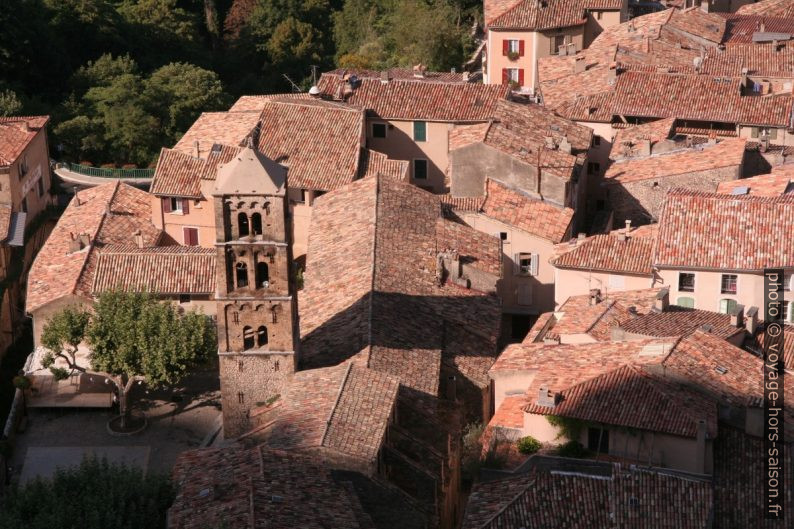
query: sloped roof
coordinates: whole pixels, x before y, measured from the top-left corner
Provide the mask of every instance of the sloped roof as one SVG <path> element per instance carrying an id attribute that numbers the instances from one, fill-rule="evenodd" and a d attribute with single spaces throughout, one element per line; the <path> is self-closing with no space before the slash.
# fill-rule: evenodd
<path id="1" fill-rule="evenodd" d="M 520 0 L 511 7 L 492 19 L 486 19 L 486 26 L 490 29 L 507 29 L 540 30 L 566 27 L 584 24 L 586 20 L 584 1 L 579 0 Z"/>
<path id="2" fill-rule="evenodd" d="M 736 194 L 748 194 L 752 196 L 767 196 L 771 197 L 783 195 L 791 186 L 792 180 L 794 180 L 794 163 L 790 166 L 783 166 L 775 167 L 770 174 L 757 176 L 736 180 L 724 181 L 719 183 L 715 192 L 729 195 Z M 740 193 L 742 188 L 746 188 L 746 193 Z"/>
<path id="3" fill-rule="evenodd" d="M 215 187 L 212 193 L 218 195 L 237 194 L 258 195 L 277 195 L 282 196 L 286 193 L 287 181 L 287 172 L 285 168 L 252 147 L 245 147 L 236 155 L 217 169 Z"/>
<path id="4" fill-rule="evenodd" d="M 0 117 L 0 166 L 7 166 L 13 164 L 41 129 L 45 128 L 49 121 L 49 116 L 13 116 L 11 117 Z"/>
<path id="5" fill-rule="evenodd" d="M 687 335 L 699 328 L 707 326 L 708 332 L 725 339 L 744 332 L 744 327 L 731 325 L 731 315 L 697 309 L 693 309 L 672 305 L 663 312 L 653 312 L 625 321 L 620 327 L 627 332 L 652 337 L 671 337 Z"/>
<path id="6" fill-rule="evenodd" d="M 794 238 L 785 236 L 794 230 L 794 195 L 785 195 L 777 197 L 762 197 L 742 195 L 728 195 L 676 189 L 668 193 L 659 222 L 659 233 L 654 253 L 654 265 L 662 267 L 683 267 L 695 269 L 750 270 L 756 271 L 777 266 L 790 267 L 794 265 Z"/>
<path id="7" fill-rule="evenodd" d="M 29 273 L 27 291 L 26 310 L 29 314 L 52 301 L 70 295 L 90 297 L 99 249 L 106 244 L 134 244 L 134 234 L 140 230 L 145 246 L 155 246 L 161 235 L 161 231 L 155 228 L 151 222 L 150 194 L 120 182 L 110 182 L 93 188 L 80 191 L 66 209 L 35 259 Z M 90 244 L 77 251 L 72 251 L 72 241 L 82 234 L 87 234 Z"/>
<path id="8" fill-rule="evenodd" d="M 194 157 L 204 158 L 208 156 L 213 145 L 218 144 L 234 146 L 240 146 L 245 139 L 252 133 L 259 120 L 259 114 L 248 112 L 203 112 L 175 145 L 173 149 Z M 198 142 L 198 154 L 196 150 L 196 142 Z"/>
<path id="9" fill-rule="evenodd" d="M 387 155 L 370 149 L 362 149 L 359 164 L 359 174 L 361 178 L 365 178 L 377 175 L 381 175 L 390 177 L 400 181 L 407 181 L 408 179 L 410 162 L 402 160 L 394 160 L 388 159 Z"/>
<path id="10" fill-rule="evenodd" d="M 742 5 L 736 12 L 737 15 L 759 15 L 767 17 L 794 18 L 794 3 L 790 0 L 764 0 L 759 2 Z"/>
<path id="11" fill-rule="evenodd" d="M 610 154 L 610 158 L 615 159 L 622 157 L 621 152 L 622 145 L 626 145 L 633 146 L 642 140 L 646 140 L 650 141 L 652 145 L 661 141 L 669 138 L 674 129 L 676 117 L 669 117 L 642 124 L 619 129 L 616 133 L 612 143 L 612 148 Z"/>
<path id="12" fill-rule="evenodd" d="M 650 225 L 652 227 L 639 230 L 635 229 L 626 236 L 625 229 L 615 230 L 608 234 L 599 234 L 586 238 L 583 242 L 573 239 L 568 243 L 561 243 L 559 251 L 564 252 L 553 260 L 554 267 L 617 273 L 621 274 L 652 275 L 652 257 L 655 240 L 658 230 L 658 225 Z"/>

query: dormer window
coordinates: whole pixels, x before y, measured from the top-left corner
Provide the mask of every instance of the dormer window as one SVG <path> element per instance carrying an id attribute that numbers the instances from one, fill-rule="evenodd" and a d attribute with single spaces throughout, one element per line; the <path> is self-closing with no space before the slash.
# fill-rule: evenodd
<path id="1" fill-rule="evenodd" d="M 164 213 L 187 214 L 189 211 L 188 201 L 181 198 L 173 197 L 164 197 L 161 199 L 162 205 L 162 209 Z"/>

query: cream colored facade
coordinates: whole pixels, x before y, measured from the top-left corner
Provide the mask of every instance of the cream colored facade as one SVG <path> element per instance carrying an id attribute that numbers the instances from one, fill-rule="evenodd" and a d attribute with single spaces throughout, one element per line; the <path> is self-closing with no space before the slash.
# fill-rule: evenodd
<path id="1" fill-rule="evenodd" d="M 745 306 L 745 312 L 751 307 L 759 308 L 759 318 L 762 318 L 764 303 L 764 276 L 760 273 L 752 273 L 737 271 L 728 271 L 669 269 L 662 268 L 657 271 L 663 285 L 655 286 L 670 286 L 670 304 L 683 304 L 682 297 L 691 299 L 696 309 L 715 311 L 724 310 L 725 305 L 721 300 L 734 300 L 737 304 Z M 789 305 L 788 317 L 791 322 L 791 306 L 794 301 L 794 281 L 791 277 L 794 267 L 784 269 L 788 279 L 788 289 L 784 293 L 784 299 Z M 722 275 L 736 275 L 736 294 L 722 293 Z M 679 280 L 682 273 L 689 273 L 694 274 L 694 290 L 688 291 L 679 289 Z"/>
<path id="2" fill-rule="evenodd" d="M 455 124 L 451 122 L 423 121 L 426 132 L 425 141 L 418 141 L 414 139 L 414 121 L 406 120 L 388 120 L 372 118 L 367 118 L 366 127 L 366 143 L 368 148 L 386 154 L 390 159 L 410 161 L 409 173 L 411 182 L 421 188 L 437 193 L 443 193 L 447 191 L 446 173 L 449 161 L 449 132 L 454 128 Z M 415 172 L 417 160 L 425 160 L 427 164 L 427 178 L 417 178 Z M 373 134 L 373 124 L 386 124 L 386 138 L 376 138 Z"/>
<path id="3" fill-rule="evenodd" d="M 46 128 L 42 128 L 29 143 L 14 163 L 10 165 L 8 172 L 0 172 L 0 203 L 11 204 L 13 212 L 23 211 L 27 213 L 26 224 L 30 222 L 53 201 L 50 192 L 52 176 L 50 166 Z"/>
<path id="4" fill-rule="evenodd" d="M 526 314 L 537 315 L 554 309 L 554 267 L 549 263 L 554 251 L 554 245 L 550 240 L 535 236 L 515 227 L 477 213 L 460 213 L 462 220 L 478 231 L 500 237 L 502 241 L 502 277 L 497 286 L 497 293 L 502 301 L 503 312 L 511 314 Z M 515 257 L 520 254 L 532 255 L 538 262 L 535 275 L 520 273 Z"/>
<path id="5" fill-rule="evenodd" d="M 605 297 L 611 292 L 618 292 L 651 288 L 656 286 L 652 277 L 636 275 L 610 273 L 606 272 L 595 272 L 563 268 L 554 268 L 555 302 L 555 309 L 572 296 L 588 295 L 592 289 L 599 289 Z"/>

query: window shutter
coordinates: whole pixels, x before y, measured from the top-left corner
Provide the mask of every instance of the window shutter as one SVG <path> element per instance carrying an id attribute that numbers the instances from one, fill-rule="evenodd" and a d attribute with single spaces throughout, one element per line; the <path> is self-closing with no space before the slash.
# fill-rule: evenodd
<path id="1" fill-rule="evenodd" d="M 751 130 L 751 137 L 753 138 L 757 138 L 759 134 L 759 130 L 758 127 L 752 127 Z"/>
<path id="2" fill-rule="evenodd" d="M 518 82 L 520 86 L 523 86 L 524 84 L 524 69 L 519 69 Z"/>
<path id="3" fill-rule="evenodd" d="M 516 253 L 513 260 L 514 266 L 514 275 L 519 275 L 521 274 L 520 263 L 520 253 Z"/>
<path id="4" fill-rule="evenodd" d="M 508 68 L 503 68 L 502 71 L 502 84 L 504 85 L 508 84 L 509 80 Z"/>
<path id="5" fill-rule="evenodd" d="M 503 56 L 507 56 L 509 51 L 509 41 L 505 39 L 506 40 L 502 40 L 502 54 Z"/>
<path id="6" fill-rule="evenodd" d="M 161 198 L 162 205 L 162 209 L 164 213 L 169 213 L 172 211 L 171 208 L 171 202 L 169 197 L 163 197 L 165 198 Z"/>
<path id="7" fill-rule="evenodd" d="M 525 55 L 525 41 L 523 40 L 519 40 L 519 56 L 522 57 Z"/>
<path id="8" fill-rule="evenodd" d="M 539 258 L 539 254 L 535 253 L 532 254 L 531 269 L 531 275 L 533 276 L 537 276 L 538 274 Z"/>
<path id="9" fill-rule="evenodd" d="M 182 209 L 183 214 L 188 214 L 189 212 L 189 204 L 190 200 L 186 199 L 182 198 L 184 199 L 181 199 Z"/>
<path id="10" fill-rule="evenodd" d="M 190 244 L 194 246 L 198 245 L 198 230 L 196 229 L 191 229 L 190 232 Z"/>

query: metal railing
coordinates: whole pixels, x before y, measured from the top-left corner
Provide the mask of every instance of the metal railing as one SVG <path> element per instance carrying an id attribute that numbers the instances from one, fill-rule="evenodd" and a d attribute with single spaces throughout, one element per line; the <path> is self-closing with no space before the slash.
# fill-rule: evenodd
<path id="1" fill-rule="evenodd" d="M 155 171 L 153 168 L 142 168 L 128 169 L 108 168 L 96 167 L 66 162 L 56 163 L 56 168 L 63 168 L 72 172 L 88 176 L 106 178 L 122 178 L 126 179 L 147 178 L 152 178 Z"/>

